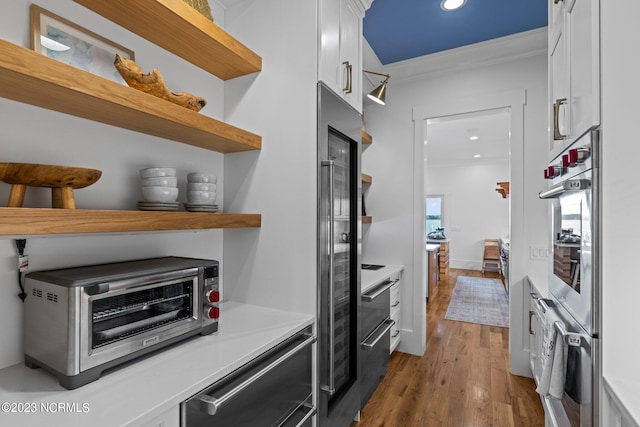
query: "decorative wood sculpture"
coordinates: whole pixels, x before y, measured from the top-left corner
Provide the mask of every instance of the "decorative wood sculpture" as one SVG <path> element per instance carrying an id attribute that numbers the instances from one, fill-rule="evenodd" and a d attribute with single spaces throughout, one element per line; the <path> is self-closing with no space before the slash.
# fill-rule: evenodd
<path id="1" fill-rule="evenodd" d="M 86 187 L 96 182 L 101 176 L 102 172 L 98 170 L 66 166 L 48 165 L 25 163 L 0 163 L 0 180 L 12 185 L 7 207 L 22 207 L 27 187 L 48 187 L 52 189 L 52 207 L 56 208 L 75 209 L 75 203 L 73 189 Z"/>
<path id="2" fill-rule="evenodd" d="M 133 61 L 125 58 L 116 53 L 114 64 L 116 68 L 128 85 L 133 88 L 171 102 L 194 111 L 199 112 L 206 104 L 206 99 L 184 92 L 175 92 L 167 88 L 163 78 L 159 71 L 154 69 L 149 73 L 145 73 L 139 65 Z"/>

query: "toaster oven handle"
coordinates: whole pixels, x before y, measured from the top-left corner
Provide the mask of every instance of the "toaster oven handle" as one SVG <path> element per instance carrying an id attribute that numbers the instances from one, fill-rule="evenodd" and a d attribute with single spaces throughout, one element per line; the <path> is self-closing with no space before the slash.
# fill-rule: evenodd
<path id="1" fill-rule="evenodd" d="M 570 179 L 556 185 L 545 191 L 539 193 L 539 199 L 549 199 L 556 198 L 562 194 L 569 191 L 578 191 L 587 189 L 591 188 L 591 180 L 587 179 Z"/>
<path id="2" fill-rule="evenodd" d="M 316 336 L 310 336 L 286 353 L 279 357 L 251 376 L 220 397 L 216 397 L 205 394 L 195 397 L 200 403 L 201 411 L 213 416 L 229 401 L 281 364 L 309 345 L 313 344 L 316 340 Z"/>

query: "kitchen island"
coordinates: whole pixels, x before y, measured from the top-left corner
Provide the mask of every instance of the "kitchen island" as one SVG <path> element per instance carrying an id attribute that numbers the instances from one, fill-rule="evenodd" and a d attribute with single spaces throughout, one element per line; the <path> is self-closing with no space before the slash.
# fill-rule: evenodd
<path id="1" fill-rule="evenodd" d="M 271 348 L 313 323 L 314 316 L 225 301 L 221 306 L 221 314 L 218 333 L 206 336 L 198 336 L 146 357 L 134 361 L 106 373 L 98 380 L 74 390 L 67 390 L 60 386 L 55 377 L 41 369 L 32 370 L 20 363 L 0 370 L 0 400 L 3 404 L 0 414 L 0 425 L 27 427 L 43 425 L 73 427 L 153 426 L 176 427 L 180 425 L 179 404 Z"/>

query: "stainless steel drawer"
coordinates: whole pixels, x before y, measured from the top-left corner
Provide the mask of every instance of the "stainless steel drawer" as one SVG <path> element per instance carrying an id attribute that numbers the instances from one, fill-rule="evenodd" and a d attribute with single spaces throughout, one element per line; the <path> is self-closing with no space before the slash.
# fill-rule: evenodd
<path id="1" fill-rule="evenodd" d="M 213 426 L 217 427 L 290 426 L 305 425 L 316 411 L 310 404 L 312 392 L 312 345 L 315 339 L 308 328 L 262 355 L 185 402 L 181 406 L 182 427 L 194 427 Z"/>

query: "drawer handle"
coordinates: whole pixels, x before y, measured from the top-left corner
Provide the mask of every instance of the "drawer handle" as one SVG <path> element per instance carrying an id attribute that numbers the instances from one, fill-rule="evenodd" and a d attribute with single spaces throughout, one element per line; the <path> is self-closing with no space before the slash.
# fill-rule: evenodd
<path id="1" fill-rule="evenodd" d="M 224 404 L 230 400 L 281 364 L 309 345 L 316 341 L 316 336 L 310 336 L 301 343 L 263 368 L 222 396 L 220 397 L 215 397 L 205 394 L 198 396 L 197 399 L 201 403 L 200 408 L 201 411 L 213 416 L 221 409 Z"/>
<path id="2" fill-rule="evenodd" d="M 369 293 L 362 294 L 361 300 L 365 302 L 370 302 L 382 294 L 396 284 L 399 280 L 389 281 L 384 282 L 378 287 L 374 289 Z"/>
<path id="3" fill-rule="evenodd" d="M 391 304 L 391 308 L 393 308 L 397 307 L 400 303 L 400 301 L 396 301 L 392 306 Z"/>
<path id="4" fill-rule="evenodd" d="M 367 350 L 373 350 L 376 344 L 380 341 L 396 322 L 388 318 L 384 321 L 370 334 L 365 339 L 361 344 L 362 349 Z M 370 337 L 374 336 L 381 327 L 383 328 L 381 332 L 379 332 L 378 336 L 371 343 L 365 342 L 370 339 Z"/>
<path id="5" fill-rule="evenodd" d="M 309 411 L 307 413 L 297 425 L 299 426 L 302 425 L 309 419 L 317 413 L 317 410 L 315 406 L 303 405 L 304 407 L 309 408 Z"/>
<path id="6" fill-rule="evenodd" d="M 400 332 L 399 328 L 392 336 L 392 338 L 396 338 L 400 333 Z"/>
<path id="7" fill-rule="evenodd" d="M 562 1 L 564 0 L 554 0 L 554 4 L 558 4 Z"/>

